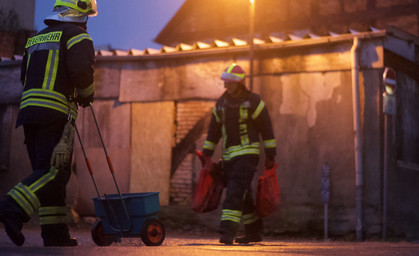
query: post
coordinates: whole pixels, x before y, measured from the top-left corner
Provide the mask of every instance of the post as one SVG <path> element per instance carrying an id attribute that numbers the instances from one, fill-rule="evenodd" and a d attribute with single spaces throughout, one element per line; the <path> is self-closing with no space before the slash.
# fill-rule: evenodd
<path id="1" fill-rule="evenodd" d="M 328 238 L 328 205 L 330 198 L 330 168 L 327 163 L 325 163 L 322 168 L 322 172 L 321 183 L 322 187 L 321 194 L 321 198 L 322 202 L 324 205 L 324 239 L 327 240 Z"/>
<path id="2" fill-rule="evenodd" d="M 389 133 L 389 124 L 388 115 L 386 114 L 384 115 L 385 121 L 384 119 L 385 124 L 385 128 L 384 135 L 385 136 L 384 141 L 384 154 L 383 185 L 383 213 L 382 211 L 383 216 L 382 239 L 385 240 L 387 236 L 387 192 L 388 164 L 389 164 L 388 157 L 388 153 Z"/>
<path id="3" fill-rule="evenodd" d="M 351 51 L 352 64 L 351 68 L 352 78 L 352 86 L 353 108 L 354 141 L 355 167 L 356 202 L 356 240 L 361 242 L 362 238 L 363 220 L 362 216 L 363 210 L 362 204 L 363 192 L 363 167 L 361 131 L 361 112 L 359 76 L 359 62 L 358 51 L 360 47 L 360 41 L 358 37 L 355 37 Z"/>
<path id="4" fill-rule="evenodd" d="M 396 113 L 396 80 L 396 72 L 393 68 L 386 67 L 383 74 L 383 82 L 385 87 L 385 91 L 383 94 L 383 110 L 385 126 L 384 136 L 384 155 L 383 178 L 383 203 L 382 216 L 383 220 L 382 235 L 382 239 L 385 240 L 387 236 L 387 206 L 388 194 L 387 196 L 388 188 L 388 171 L 390 163 L 390 137 L 392 118 Z"/>
<path id="5" fill-rule="evenodd" d="M 249 5 L 249 55 L 249 88 L 251 92 L 253 89 L 253 72 L 254 52 L 254 39 L 255 17 L 254 19 L 255 13 L 255 0 L 250 0 Z"/>

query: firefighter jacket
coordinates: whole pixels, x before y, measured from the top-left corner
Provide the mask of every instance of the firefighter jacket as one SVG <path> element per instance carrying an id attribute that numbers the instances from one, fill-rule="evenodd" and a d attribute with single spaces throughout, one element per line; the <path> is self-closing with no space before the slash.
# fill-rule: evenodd
<path id="1" fill-rule="evenodd" d="M 237 99 L 233 98 L 225 92 L 217 101 L 212 113 L 212 116 L 208 132 L 207 138 L 204 144 L 203 151 L 204 155 L 212 156 L 219 139 L 223 137 L 222 152 L 222 158 L 227 161 L 239 156 L 250 155 L 260 155 L 259 134 L 261 135 L 266 156 L 272 158 L 276 155 L 276 144 L 272 128 L 271 120 L 267 109 L 264 102 L 260 98 L 260 96 L 245 89 L 241 97 Z"/>
<path id="2" fill-rule="evenodd" d="M 26 46 L 21 68 L 21 81 L 23 85 L 23 90 L 16 127 L 23 124 L 34 123 L 46 123 L 58 118 L 67 118 L 70 111 L 69 97 L 75 94 L 79 97 L 93 97 L 94 90 L 93 83 L 93 77 L 95 57 L 93 42 L 91 38 L 81 24 L 70 23 L 66 22 L 55 22 L 46 28 L 33 37 L 28 39 Z M 76 119 L 77 113 L 77 109 L 72 109 L 72 117 Z"/>

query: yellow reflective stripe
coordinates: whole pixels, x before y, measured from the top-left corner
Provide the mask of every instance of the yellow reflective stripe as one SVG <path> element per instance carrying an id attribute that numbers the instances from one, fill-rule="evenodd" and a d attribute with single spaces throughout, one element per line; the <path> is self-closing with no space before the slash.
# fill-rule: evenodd
<path id="1" fill-rule="evenodd" d="M 28 68 L 30 62 L 31 54 L 28 53 L 28 56 L 26 66 L 26 70 L 27 72 Z M 24 85 L 23 86 L 25 87 L 27 79 L 27 73 L 26 71 L 24 81 Z"/>
<path id="2" fill-rule="evenodd" d="M 77 94 L 83 97 L 86 97 L 90 95 L 94 92 L 94 85 L 92 84 L 87 87 L 85 88 L 80 89 L 82 88 L 76 88 Z"/>
<path id="3" fill-rule="evenodd" d="M 67 211 L 65 206 L 49 206 L 47 207 L 43 207 L 39 208 L 39 215 L 40 223 L 41 225 L 52 224 L 66 223 L 66 219 Z"/>
<path id="4" fill-rule="evenodd" d="M 221 220 L 227 220 L 239 223 L 241 218 L 242 212 L 240 211 L 227 209 L 223 209 L 222 212 Z"/>
<path id="5" fill-rule="evenodd" d="M 246 106 L 241 105 L 240 108 L 240 122 L 244 122 L 242 121 L 247 120 L 248 116 L 248 108 L 244 107 Z"/>
<path id="6" fill-rule="evenodd" d="M 258 216 L 254 213 L 249 213 L 251 214 L 247 214 L 243 215 L 243 222 L 245 225 L 254 223 L 255 222 L 259 220 L 259 216 Z"/>
<path id="7" fill-rule="evenodd" d="M 236 65 L 233 64 L 229 66 L 226 72 L 229 73 L 231 73 L 232 70 Z"/>
<path id="8" fill-rule="evenodd" d="M 53 91 L 41 89 L 29 89 L 31 90 L 24 91 L 22 95 L 22 100 L 24 100 L 29 97 L 34 97 L 38 96 L 40 97 L 53 99 L 59 101 L 64 104 L 67 104 L 67 100 L 65 96 L 63 94 Z"/>
<path id="9" fill-rule="evenodd" d="M 217 113 L 217 109 L 218 108 L 214 107 L 212 112 L 215 118 L 217 123 L 220 123 L 221 122 L 220 118 Z"/>
<path id="10" fill-rule="evenodd" d="M 67 219 L 67 217 L 65 216 L 47 216 L 43 217 L 39 217 L 40 223 L 40 225 L 57 224 L 59 224 L 66 223 Z"/>
<path id="11" fill-rule="evenodd" d="M 259 116 L 265 105 L 263 101 L 261 100 L 258 106 L 254 112 L 251 116 L 252 119 L 256 119 Z"/>
<path id="12" fill-rule="evenodd" d="M 243 135 L 239 138 L 241 138 L 241 145 L 249 145 L 250 141 L 249 142 L 249 138 L 247 134 L 244 135 Z"/>
<path id="13" fill-rule="evenodd" d="M 53 90 L 55 83 L 56 76 L 58 67 L 59 51 L 57 50 L 49 50 L 48 58 L 45 71 L 42 88 L 48 90 Z"/>
<path id="14" fill-rule="evenodd" d="M 239 124 L 240 135 L 241 134 L 247 133 L 247 124 L 246 123 L 243 123 Z"/>
<path id="15" fill-rule="evenodd" d="M 259 146 L 259 142 L 254 142 L 253 144 L 247 145 L 242 146 L 242 145 L 230 147 L 223 152 L 223 159 L 226 160 L 230 160 L 235 157 L 237 156 L 249 154 L 254 154 L 258 155 L 260 152 Z"/>
<path id="16" fill-rule="evenodd" d="M 39 214 L 40 216 L 47 215 L 62 215 L 67 213 L 66 207 L 64 206 L 50 206 L 46 207 L 40 207 L 39 210 Z"/>
<path id="17" fill-rule="evenodd" d="M 52 166 L 51 165 L 50 170 L 47 174 L 44 175 L 34 183 L 28 187 L 33 191 L 34 192 L 35 192 L 44 186 L 49 182 L 55 178 L 59 170 L 54 167 Z"/>
<path id="18" fill-rule="evenodd" d="M 56 110 L 61 112 L 65 114 L 68 114 L 68 107 L 59 103 L 53 101 L 42 99 L 28 99 L 26 100 L 21 102 L 20 110 L 21 109 L 22 109 L 29 106 L 33 106 L 44 107 Z"/>
<path id="19" fill-rule="evenodd" d="M 33 214 L 40 206 L 40 202 L 38 198 L 30 188 L 26 186 L 22 183 L 19 183 L 8 192 L 8 195 L 10 195 L 24 210 L 29 216 Z"/>
<path id="20" fill-rule="evenodd" d="M 51 90 L 39 89 L 33 89 L 24 91 L 22 95 L 22 99 L 20 109 L 22 109 L 28 106 L 35 106 L 44 107 L 56 110 L 61 112 L 67 115 L 69 111 L 69 104 L 66 98 L 63 94 Z M 78 117 L 78 111 L 77 107 L 75 108 L 71 108 L 71 113 L 74 120 Z"/>
<path id="21" fill-rule="evenodd" d="M 265 140 L 264 143 L 264 147 L 267 148 L 274 148 L 276 147 L 276 143 L 275 139 L 270 139 L 272 140 Z"/>
<path id="22" fill-rule="evenodd" d="M 28 187 L 22 183 L 20 183 L 15 186 L 15 189 L 18 189 L 27 199 L 33 206 L 36 210 L 37 209 L 40 207 L 40 202 L 38 198 L 33 191 L 30 190 L 29 187 Z"/>
<path id="23" fill-rule="evenodd" d="M 210 150 L 214 150 L 216 146 L 216 144 L 210 141 L 206 140 L 204 143 L 204 144 L 203 148 L 206 149 Z"/>
<path id="24" fill-rule="evenodd" d="M 30 216 L 34 213 L 34 209 L 33 208 L 28 202 L 28 201 L 23 198 L 22 197 L 22 196 L 16 193 L 16 192 L 12 190 L 7 193 L 7 194 L 13 198 L 21 207 L 25 212 L 26 214 Z"/>
<path id="25" fill-rule="evenodd" d="M 85 39 L 93 41 L 92 40 L 88 33 L 83 33 L 81 34 L 80 34 L 69 39 L 67 43 L 67 48 L 68 50 L 77 43 Z"/>

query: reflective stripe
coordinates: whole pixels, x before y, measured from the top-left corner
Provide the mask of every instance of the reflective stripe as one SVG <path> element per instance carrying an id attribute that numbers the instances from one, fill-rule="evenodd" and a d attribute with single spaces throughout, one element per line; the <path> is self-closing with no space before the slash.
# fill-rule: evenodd
<path id="1" fill-rule="evenodd" d="M 77 43 L 85 39 L 93 41 L 92 40 L 88 33 L 83 33 L 81 34 L 80 34 L 76 36 L 75 36 L 68 40 L 67 44 L 67 48 L 69 51 L 72 46 L 73 46 Z"/>
<path id="2" fill-rule="evenodd" d="M 28 53 L 31 54 L 36 51 L 41 50 L 60 50 L 60 44 L 59 42 L 57 43 L 44 43 L 35 45 L 28 48 Z"/>
<path id="3" fill-rule="evenodd" d="M 57 92 L 48 90 L 38 89 L 33 89 L 23 92 L 22 97 L 22 101 L 20 107 L 22 109 L 28 106 L 35 106 L 48 108 L 56 110 L 61 112 L 67 115 L 69 110 L 69 105 L 65 96 Z M 72 108 L 72 115 L 73 119 L 76 119 L 78 115 L 77 110 Z"/>
<path id="4" fill-rule="evenodd" d="M 84 88 L 80 89 L 82 88 L 76 88 L 77 94 L 83 97 L 86 97 L 90 95 L 94 92 L 94 88 L 93 84 L 89 85 L 88 87 Z"/>
<path id="5" fill-rule="evenodd" d="M 66 208 L 65 206 L 49 206 L 47 207 L 43 207 L 39 208 L 39 214 L 40 224 L 42 225 L 51 224 L 55 224 L 66 223 L 66 217 L 67 213 Z"/>
<path id="6" fill-rule="evenodd" d="M 259 155 L 260 151 L 259 146 L 259 142 L 254 142 L 253 144 L 247 145 L 241 146 L 243 145 L 229 147 L 228 149 L 224 150 L 223 155 L 223 159 L 226 160 L 230 160 L 233 158 L 237 156 L 248 154 L 254 154 Z"/>
<path id="7" fill-rule="evenodd" d="M 30 217 L 40 206 L 40 202 L 37 196 L 28 187 L 21 183 L 20 183 L 13 188 L 7 194 L 13 198 L 22 208 Z"/>
<path id="8" fill-rule="evenodd" d="M 276 147 L 276 143 L 275 139 L 270 139 L 272 140 L 265 140 L 264 143 L 264 147 L 267 148 L 274 148 Z"/>
<path id="9" fill-rule="evenodd" d="M 26 69 L 24 70 L 28 70 L 29 62 L 30 64 L 31 54 L 28 53 L 27 63 L 26 64 Z M 24 81 L 23 88 L 25 87 L 27 78 L 27 74 L 25 71 L 25 76 Z"/>
<path id="10" fill-rule="evenodd" d="M 252 119 L 256 119 L 259 116 L 265 105 L 263 101 L 261 100 L 258 106 L 254 112 L 251 116 Z"/>
<path id="11" fill-rule="evenodd" d="M 246 133 L 245 135 L 243 135 L 239 138 L 241 138 L 241 145 L 249 145 L 250 142 L 249 137 Z"/>
<path id="12" fill-rule="evenodd" d="M 241 215 L 242 217 L 242 212 L 240 211 L 227 209 L 223 209 L 222 212 L 221 220 L 223 221 L 226 220 L 232 221 L 238 223 L 240 223 Z"/>
<path id="13" fill-rule="evenodd" d="M 54 88 L 56 77 L 58 67 L 59 59 L 59 51 L 57 50 L 50 50 L 49 53 L 45 71 L 43 82 L 42 89 L 51 90 L 55 89 Z"/>
<path id="14" fill-rule="evenodd" d="M 59 103 L 47 100 L 39 99 L 27 99 L 29 100 L 22 101 L 21 104 L 20 109 L 22 109 L 28 106 L 33 106 L 44 107 L 56 110 L 61 112 L 65 114 L 68 114 L 68 107 Z"/>
<path id="15" fill-rule="evenodd" d="M 14 190 L 13 189 L 7 193 L 10 196 L 18 203 L 25 212 L 26 214 L 30 216 L 35 212 L 32 206 L 23 196 L 19 194 Z"/>
<path id="16" fill-rule="evenodd" d="M 248 119 L 248 111 L 247 104 L 243 104 L 241 105 L 240 106 L 240 122 L 242 122 Z"/>
<path id="17" fill-rule="evenodd" d="M 72 5 L 77 5 L 77 0 L 60 0 L 60 2 L 65 3 L 74 4 Z"/>
<path id="18" fill-rule="evenodd" d="M 38 209 L 40 206 L 40 202 L 38 198 L 34 193 L 34 192 L 29 189 L 29 187 L 28 187 L 22 183 L 18 183 L 20 184 L 16 185 L 17 188 L 24 192 L 24 194 L 28 199 L 34 207 L 36 209 Z"/>
<path id="19" fill-rule="evenodd" d="M 59 224 L 66 223 L 67 219 L 67 216 L 48 216 L 44 217 L 40 217 L 40 225 L 57 224 Z"/>
<path id="20" fill-rule="evenodd" d="M 223 72 L 221 76 L 222 80 L 223 79 L 234 81 L 239 82 L 246 76 L 243 74 L 231 73 Z"/>
<path id="21" fill-rule="evenodd" d="M 40 89 L 32 89 L 30 90 L 24 91 L 22 94 L 22 100 L 24 100 L 29 97 L 39 96 L 40 97 L 53 99 L 59 101 L 64 104 L 68 103 L 66 97 L 62 94 L 55 91 L 52 91 Z"/>
<path id="22" fill-rule="evenodd" d="M 243 215 L 243 223 L 246 225 L 251 224 L 259 220 L 259 216 L 258 216 L 254 213 L 249 213 L 251 214 L 247 214 Z"/>
<path id="23" fill-rule="evenodd" d="M 219 116 L 218 116 L 216 107 L 214 107 L 212 112 L 215 118 L 217 123 L 220 123 L 221 121 Z"/>
<path id="24" fill-rule="evenodd" d="M 210 150 L 214 150 L 216 146 L 216 144 L 210 141 L 206 140 L 204 143 L 204 144 L 203 148 L 206 149 Z"/>
<path id="25" fill-rule="evenodd" d="M 31 191 L 35 192 L 44 186 L 49 182 L 55 178 L 58 172 L 58 168 L 57 170 L 53 165 L 52 167 L 51 165 L 50 170 L 47 174 L 44 175 L 34 183 L 28 187 L 32 190 Z"/>
<path id="26" fill-rule="evenodd" d="M 40 216 L 47 215 L 62 215 L 67 213 L 66 208 L 65 206 L 49 206 L 47 207 L 43 207 L 39 208 L 39 214 Z"/>

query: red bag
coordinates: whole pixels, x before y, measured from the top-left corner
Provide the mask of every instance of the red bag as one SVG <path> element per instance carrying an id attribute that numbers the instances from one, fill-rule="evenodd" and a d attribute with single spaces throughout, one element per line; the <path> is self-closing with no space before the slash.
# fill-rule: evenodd
<path id="1" fill-rule="evenodd" d="M 192 204 L 192 208 L 195 212 L 199 213 L 203 213 L 212 211 L 218 208 L 219 203 L 221 198 L 223 189 L 225 185 L 221 174 L 222 170 L 219 164 L 213 164 L 212 170 L 202 169 L 200 175 L 195 192 Z M 203 159 L 203 155 L 200 151 L 195 151 L 200 159 L 202 164 L 204 164 Z"/>
<path id="2" fill-rule="evenodd" d="M 260 217 L 265 217 L 269 215 L 274 212 L 278 208 L 280 201 L 280 192 L 276 170 L 278 164 L 276 164 L 270 169 L 264 169 L 264 174 L 258 178 L 257 190 L 256 197 L 256 211 Z"/>

